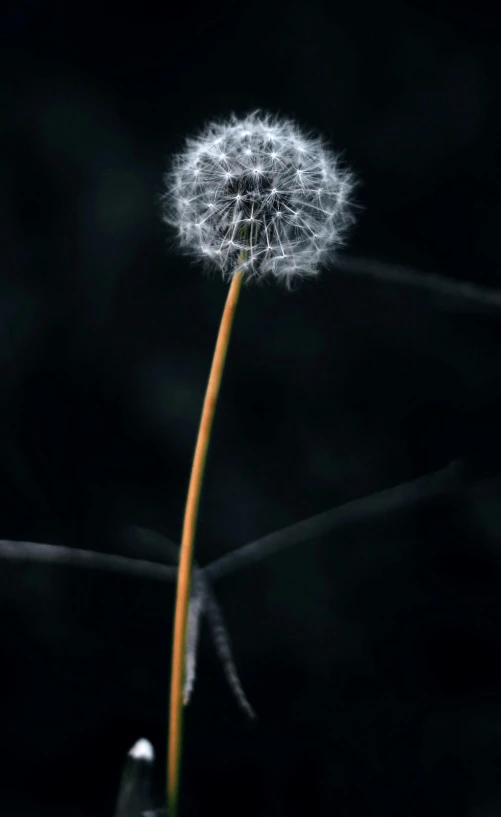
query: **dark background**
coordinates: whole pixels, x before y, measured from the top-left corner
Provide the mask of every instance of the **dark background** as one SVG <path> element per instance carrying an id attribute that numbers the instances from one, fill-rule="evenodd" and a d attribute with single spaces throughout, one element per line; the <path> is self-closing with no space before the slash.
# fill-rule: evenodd
<path id="1" fill-rule="evenodd" d="M 1 537 L 122 553 L 128 525 L 150 526 L 178 542 L 198 419 L 226 287 L 206 277 L 178 252 L 161 220 L 158 201 L 170 155 L 208 119 L 260 108 L 290 116 L 324 135 L 358 175 L 359 220 L 340 261 L 290 295 L 271 285 L 242 291 L 211 447 L 195 552 L 201 565 L 266 533 L 342 503 L 459 462 L 462 476 L 454 489 L 405 513 L 395 513 L 289 549 L 221 582 L 216 591 L 225 613 L 244 687 L 259 716 L 253 725 L 236 706 L 204 630 L 197 684 L 186 718 L 183 814 L 294 815 L 464 815 L 494 817 L 501 814 L 501 391 L 501 303 L 428 286 L 426 274 L 501 290 L 499 263 L 501 196 L 499 61 L 501 14 L 478 2 L 334 4 L 305 2 L 93 8 L 60 3 L 11 2 L 1 15 L 1 130 L 0 411 Z M 84 570 L 0 563 L 0 815 L 111 815 L 126 750 L 142 735 L 155 743 L 160 804 L 164 769 L 173 590 L 171 586 Z M 418 278 L 367 274 L 367 261 L 415 268 Z"/>

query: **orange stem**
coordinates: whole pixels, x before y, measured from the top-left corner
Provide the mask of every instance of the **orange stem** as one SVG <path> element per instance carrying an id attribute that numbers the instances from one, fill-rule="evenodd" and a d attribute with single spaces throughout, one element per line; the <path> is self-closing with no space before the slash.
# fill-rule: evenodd
<path id="1" fill-rule="evenodd" d="M 201 489 L 209 442 L 234 316 L 243 279 L 242 272 L 236 271 L 232 277 L 219 330 L 203 406 L 190 478 L 184 517 L 177 582 L 173 637 L 171 678 L 167 773 L 168 817 L 177 817 L 182 741 L 183 701 L 186 652 L 186 639 L 194 541 Z"/>

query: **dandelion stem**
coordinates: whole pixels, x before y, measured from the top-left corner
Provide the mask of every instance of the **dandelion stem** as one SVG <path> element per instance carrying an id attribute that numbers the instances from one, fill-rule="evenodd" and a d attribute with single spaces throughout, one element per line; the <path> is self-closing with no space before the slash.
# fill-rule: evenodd
<path id="1" fill-rule="evenodd" d="M 174 620 L 172 655 L 170 701 L 170 714 L 168 728 L 167 783 L 168 817 L 177 817 L 181 760 L 183 705 L 187 626 L 194 540 L 202 482 L 211 432 L 234 316 L 243 279 L 242 273 L 237 269 L 232 277 L 220 325 L 202 411 L 190 478 L 184 516 L 178 573 Z M 246 258 L 243 250 L 238 261 L 239 267 Z"/>

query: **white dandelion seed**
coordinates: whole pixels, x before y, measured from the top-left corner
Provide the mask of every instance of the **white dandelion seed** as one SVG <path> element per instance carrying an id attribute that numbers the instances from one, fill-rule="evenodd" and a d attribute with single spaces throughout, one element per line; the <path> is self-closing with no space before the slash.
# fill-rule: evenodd
<path id="1" fill-rule="evenodd" d="M 217 266 L 226 280 L 239 270 L 246 280 L 271 275 L 289 285 L 293 277 L 317 275 L 319 268 L 344 241 L 347 228 L 354 221 L 351 195 L 355 184 L 353 175 L 340 167 L 338 156 L 329 150 L 320 139 L 304 135 L 295 122 L 256 111 L 241 119 L 233 115 L 226 121 L 206 125 L 199 135 L 187 140 L 185 150 L 174 157 L 171 170 L 165 175 L 166 191 L 162 199 L 164 221 L 176 229 L 181 247 L 199 259 Z"/>

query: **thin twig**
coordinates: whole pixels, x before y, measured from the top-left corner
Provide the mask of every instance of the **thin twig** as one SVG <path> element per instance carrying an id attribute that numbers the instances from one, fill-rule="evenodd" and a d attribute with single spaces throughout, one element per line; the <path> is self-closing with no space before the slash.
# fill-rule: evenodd
<path id="1" fill-rule="evenodd" d="M 373 520 L 395 510 L 410 506 L 417 502 L 442 490 L 458 477 L 460 470 L 459 461 L 453 461 L 443 469 L 416 479 L 349 502 L 267 535 L 217 559 L 204 568 L 205 574 L 214 582 L 231 573 L 273 554 L 285 548 L 320 536 L 348 524 L 368 520 Z"/>
<path id="2" fill-rule="evenodd" d="M 498 308 L 501 307 L 501 291 L 496 289 L 482 286 L 473 283 L 459 281 L 447 278 L 436 273 L 429 273 L 396 264 L 390 264 L 366 258 L 339 254 L 333 263 L 338 270 L 345 270 L 351 274 L 358 274 L 365 275 L 400 285 L 413 287 L 427 290 L 437 295 L 444 296 L 453 301 L 468 302 L 474 304 Z"/>
<path id="3" fill-rule="evenodd" d="M 22 541 L 0 540 L 0 557 L 12 560 L 31 563 L 35 562 L 101 570 L 156 580 L 175 580 L 177 573 L 177 567 L 165 565 L 152 561 L 112 554 L 107 554 L 59 545 Z"/>

